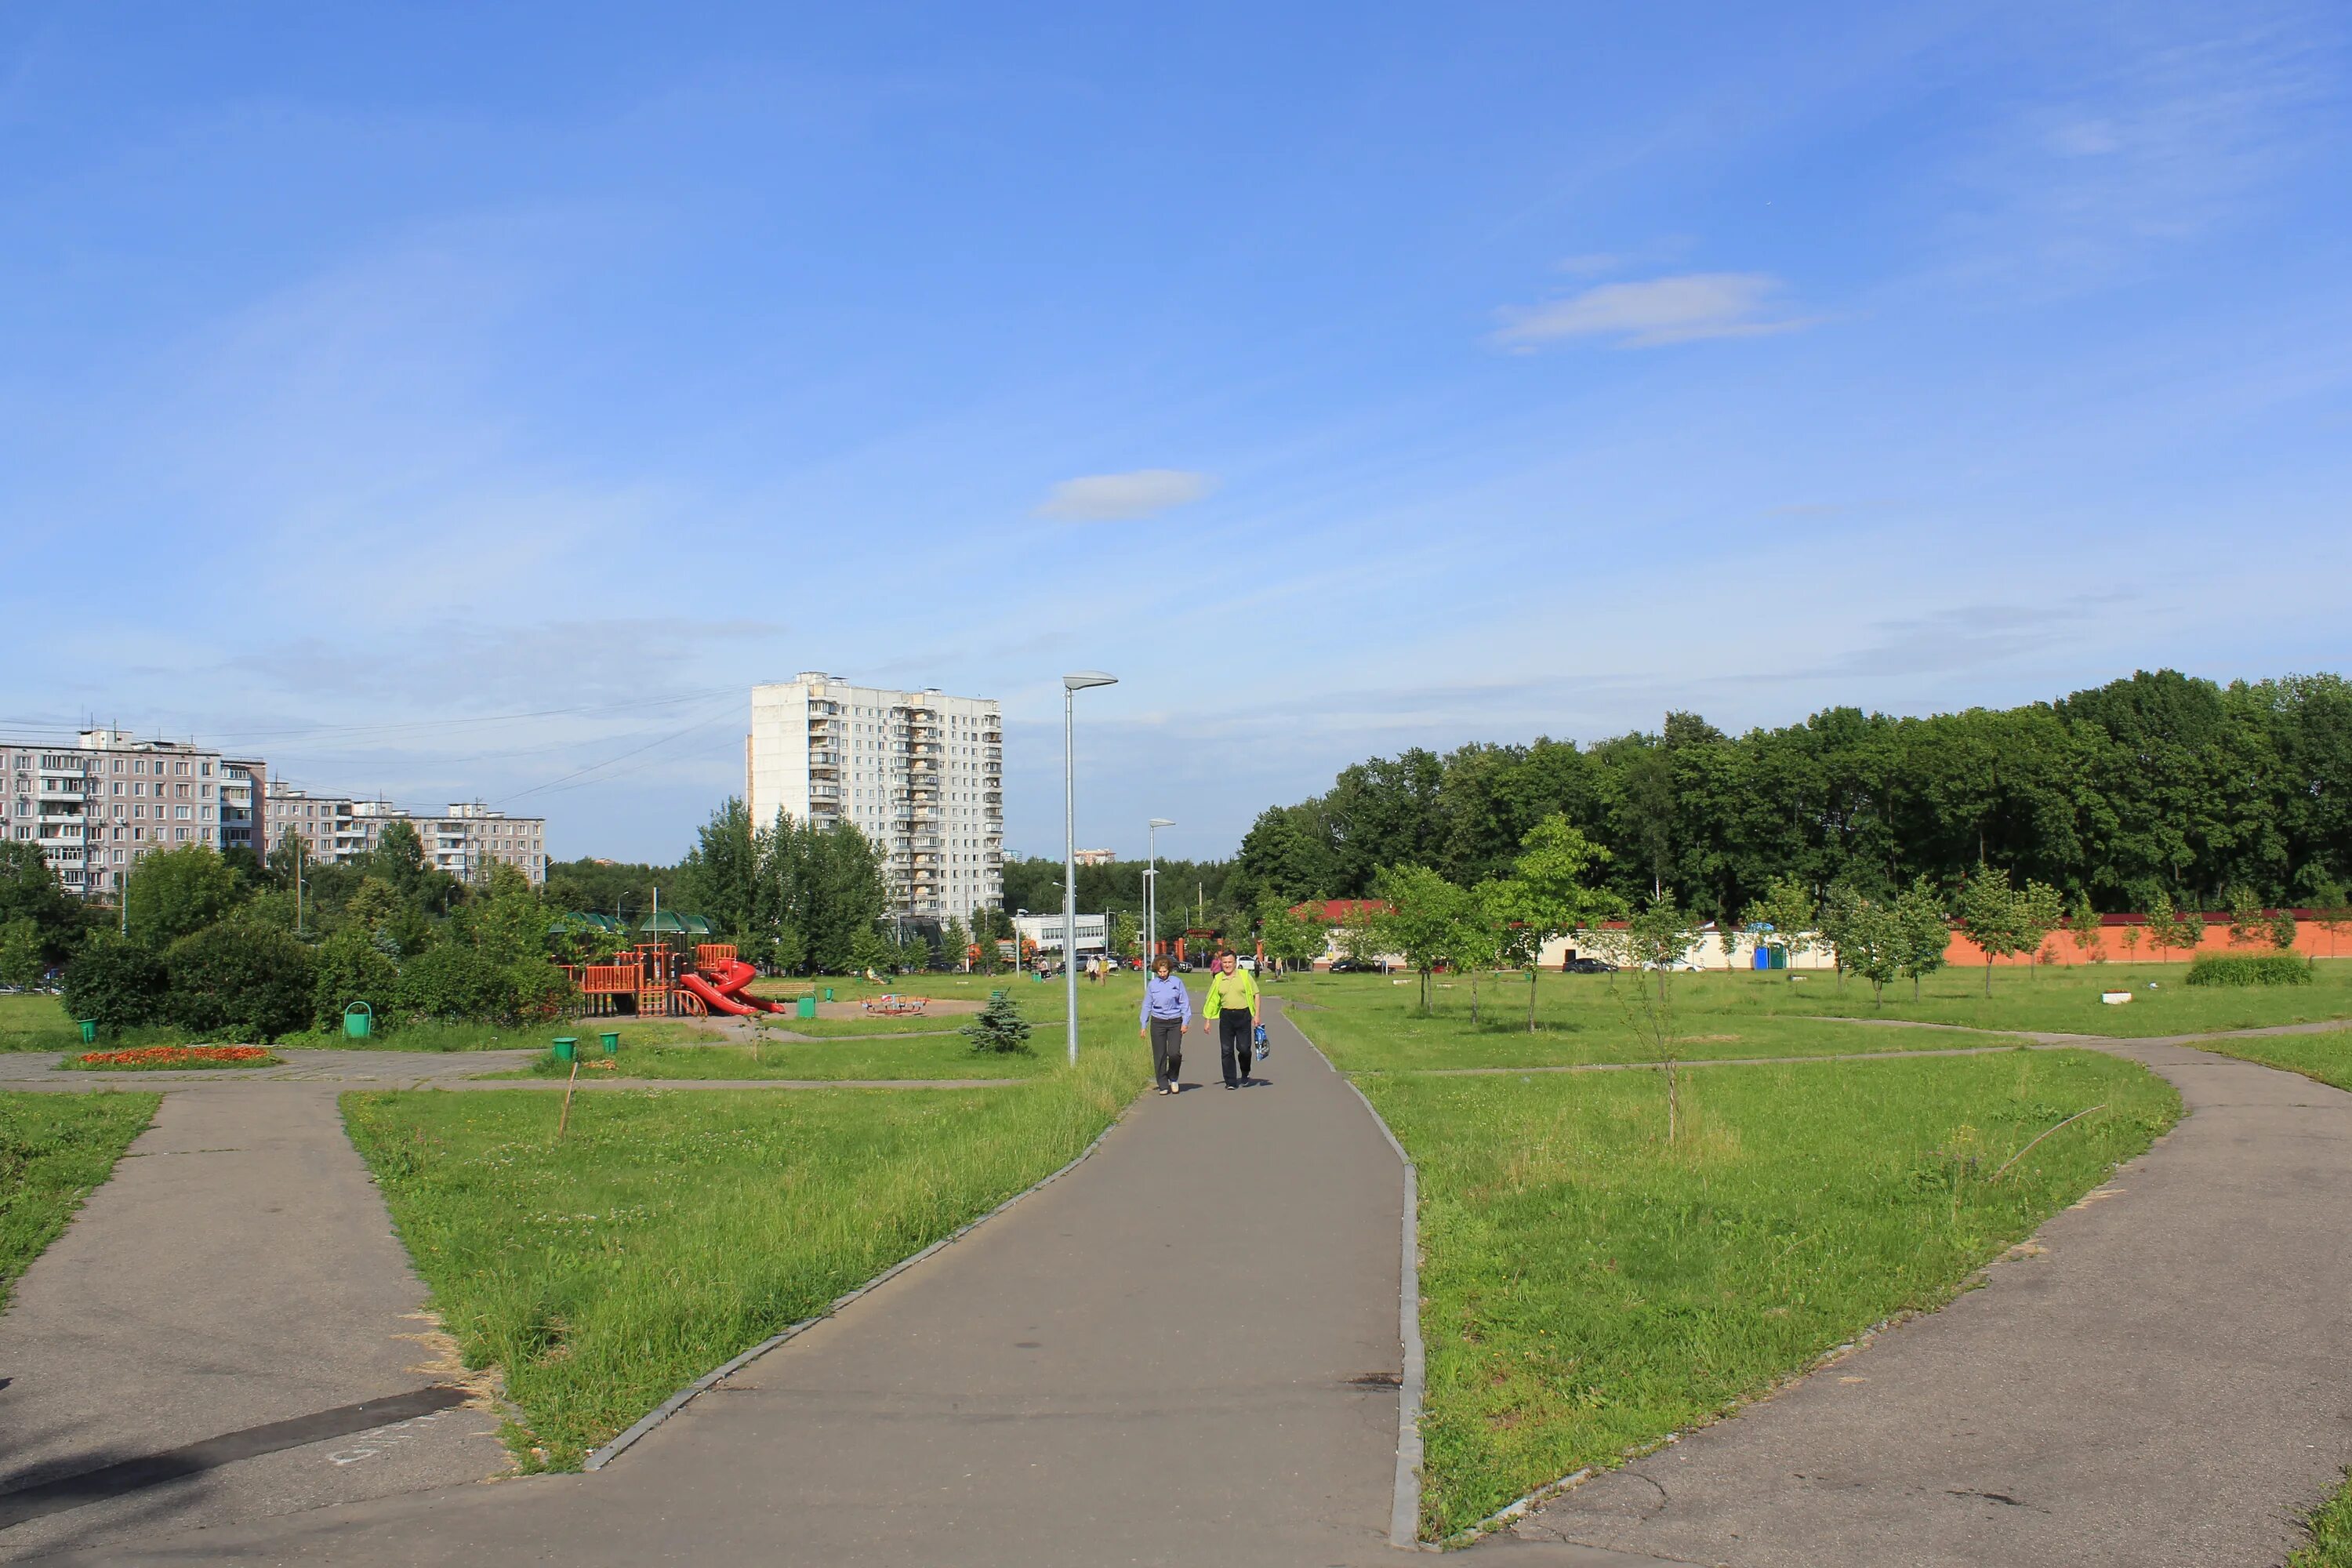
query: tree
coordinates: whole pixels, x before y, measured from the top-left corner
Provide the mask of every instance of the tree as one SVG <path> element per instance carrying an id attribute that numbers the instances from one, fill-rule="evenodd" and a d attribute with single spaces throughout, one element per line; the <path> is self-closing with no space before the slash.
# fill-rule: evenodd
<path id="1" fill-rule="evenodd" d="M 1271 895 L 1262 897 L 1256 912 L 1260 936 L 1266 956 L 1284 967 L 1307 965 L 1326 950 L 1326 929 L 1321 921 L 1297 911 Z"/>
<path id="2" fill-rule="evenodd" d="M 1504 918 L 1517 921 L 1521 933 L 1516 943 L 1516 956 L 1526 965 L 1529 980 L 1528 1026 L 1531 1033 L 1536 1028 L 1537 984 L 1543 946 L 1553 939 L 1587 925 L 1597 925 L 1619 913 L 1623 904 L 1615 895 L 1587 886 L 1588 874 L 1609 858 L 1608 852 L 1595 845 L 1559 811 L 1549 815 L 1524 834 L 1507 892 L 1499 894 Z"/>
<path id="3" fill-rule="evenodd" d="M 175 941 L 222 921 L 239 901 L 236 877 L 209 845 L 193 844 L 155 851 L 140 861 L 126 879 L 120 896 L 125 900 L 128 935 L 159 951 Z"/>
<path id="4" fill-rule="evenodd" d="M 118 940 L 110 932 L 89 941 L 67 964 L 60 981 L 67 1013 L 75 1018 L 94 1020 L 100 1029 L 110 1037 L 158 1021 L 163 1016 L 170 982 L 163 960 L 142 943 Z"/>
<path id="5" fill-rule="evenodd" d="M 2064 924 L 2073 936 L 2079 953 L 2088 962 L 2095 963 L 2105 962 L 2103 936 L 2103 924 L 2087 891 L 2078 890 L 2068 910 Z"/>
<path id="6" fill-rule="evenodd" d="M 1742 922 L 1752 928 L 1768 928 L 1774 943 L 1785 951 L 1792 970 L 1795 958 L 1818 943 L 1820 910 L 1810 886 L 1793 875 L 1775 876 L 1767 885 L 1762 895 L 1748 903 L 1742 914 Z"/>
<path id="7" fill-rule="evenodd" d="M 40 927 L 32 918 L 19 916 L 0 926 L 0 983 L 27 990 L 41 982 L 47 967 L 42 950 Z"/>
<path id="8" fill-rule="evenodd" d="M 212 925 L 173 942 L 164 961 L 170 982 L 165 1014 L 178 1027 L 198 1035 L 229 1035 L 264 1044 L 306 1027 L 313 1016 L 315 982 L 310 949 L 287 933 L 230 922 Z"/>
<path id="9" fill-rule="evenodd" d="M 1882 1005 L 1884 986 L 1902 973 L 1907 952 L 1904 926 L 1894 908 L 1841 885 L 1832 889 L 1824 907 L 1838 911 L 1833 921 L 1825 916 L 1824 926 L 1835 931 L 1837 960 L 1842 971 L 1850 971 L 1871 984 L 1874 1005 Z"/>
<path id="10" fill-rule="evenodd" d="M 1429 979 L 1437 964 L 1449 961 L 1467 893 L 1426 867 L 1409 865 L 1383 868 L 1374 879 L 1374 897 L 1388 907 L 1376 921 L 1381 951 L 1400 952 L 1420 975 L 1420 1008 L 1425 1015 L 1430 1009 Z"/>
<path id="11" fill-rule="evenodd" d="M 2177 911 L 2168 892 L 2158 891 L 2145 916 L 2146 939 L 2159 952 L 2168 950 L 2188 952 L 2200 945 L 2205 923 L 2201 915 L 2195 911 Z"/>
<path id="12" fill-rule="evenodd" d="M 1916 1002 L 1919 997 L 1921 978 L 1947 964 L 1951 923 L 1942 900 L 1927 878 L 1922 875 L 1897 900 L 1895 910 L 1900 954 L 1899 973 L 1914 979 Z"/>
<path id="13" fill-rule="evenodd" d="M 2270 936 L 2268 918 L 2259 900 L 2251 887 L 2241 884 L 2231 891 L 2231 918 L 2227 928 L 2231 943 L 2250 945 L 2268 941 Z"/>
<path id="14" fill-rule="evenodd" d="M 971 950 L 973 944 L 970 931 L 960 917 L 951 916 L 945 926 L 942 936 L 942 944 L 949 967 L 959 972 L 968 969 L 971 964 Z"/>
<path id="15" fill-rule="evenodd" d="M 1657 1058 L 1664 1071 L 1667 1091 L 1667 1141 L 1670 1146 L 1677 1140 L 1679 1119 L 1678 1067 L 1680 1037 L 1673 1002 L 1673 986 L 1678 966 L 1685 962 L 1696 938 L 1693 923 L 1668 891 L 1620 926 L 1603 928 L 1591 935 L 1604 951 L 1643 972 L 1633 985 L 1612 988 L 1625 1020 L 1637 1040 Z"/>
<path id="16" fill-rule="evenodd" d="M 2054 888 L 2030 880 L 2023 889 L 2011 889 L 2007 870 L 1981 866 L 1961 889 L 1958 914 L 1959 928 L 1986 956 L 1985 993 L 1990 997 L 1991 967 L 1997 957 L 2038 952 L 2045 937 L 2063 921 L 2063 905 Z"/>
<path id="17" fill-rule="evenodd" d="M 68 957 L 84 921 L 81 902 L 67 893 L 37 842 L 0 839 L 0 926 L 26 920 L 33 925 L 43 959 L 51 963 Z"/>
<path id="18" fill-rule="evenodd" d="M 2285 910 L 2280 910 L 2271 917 L 2267 933 L 2273 945 L 2281 952 L 2294 951 L 2297 935 L 2297 922 L 2293 913 Z"/>
<path id="19" fill-rule="evenodd" d="M 362 1002 L 388 1026 L 395 1016 L 400 978 L 396 963 L 363 927 L 347 926 L 320 942 L 315 953 L 312 1016 L 317 1028 L 334 1030 L 349 1005 Z"/>
<path id="20" fill-rule="evenodd" d="M 1000 994 L 993 995 L 972 1023 L 961 1027 L 958 1032 L 971 1042 L 973 1051 L 995 1054 L 1028 1054 L 1032 1049 L 1029 1041 L 1033 1026 L 1023 1016 L 1012 994 Z"/>

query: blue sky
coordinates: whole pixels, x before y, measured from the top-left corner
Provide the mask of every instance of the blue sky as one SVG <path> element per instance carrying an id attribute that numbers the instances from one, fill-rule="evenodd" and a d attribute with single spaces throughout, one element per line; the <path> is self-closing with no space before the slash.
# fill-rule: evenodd
<path id="1" fill-rule="evenodd" d="M 99 720 L 249 748 L 297 782 L 426 803 L 477 796 L 549 816 L 553 852 L 670 858 L 740 777 L 748 685 L 806 668 L 1004 700 L 1012 849 L 1059 853 L 1058 673 L 1098 666 L 1122 683 L 1082 697 L 1080 838 L 1134 851 L 1154 814 L 1173 853 L 1225 854 L 1259 808 L 1319 790 L 1346 762 L 1416 744 L 1618 733 L 1693 708 L 1727 728 L 1789 722 L 1832 702 L 1910 712 L 2033 700 L 2160 663 L 2224 678 L 2343 667 L 2352 472 L 2352 19 L 2328 5 L 1544 6 L 101 6 L 15 4 L 0 16 L 0 728 L 20 735 Z"/>

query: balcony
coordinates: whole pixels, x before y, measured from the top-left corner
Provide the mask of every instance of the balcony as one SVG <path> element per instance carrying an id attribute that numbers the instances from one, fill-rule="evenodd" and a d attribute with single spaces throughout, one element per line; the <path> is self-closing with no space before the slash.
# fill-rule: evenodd
<path id="1" fill-rule="evenodd" d="M 842 797 L 842 786 L 836 783 L 812 782 L 809 788 L 809 795 L 812 801 L 822 800 L 839 801 Z"/>

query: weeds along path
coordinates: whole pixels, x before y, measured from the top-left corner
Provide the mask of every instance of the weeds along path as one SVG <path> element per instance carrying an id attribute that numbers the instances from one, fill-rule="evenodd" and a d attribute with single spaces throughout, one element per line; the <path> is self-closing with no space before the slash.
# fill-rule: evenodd
<path id="1" fill-rule="evenodd" d="M 2328 1497 L 2352 1459 L 2352 1249 L 2342 1245 L 2346 1215 L 2352 1215 L 2352 1095 L 2297 1075 L 2163 1040 L 2066 1040 L 2145 1064 L 2177 1086 L 2189 1113 L 2175 1130 L 1988 1274 L 1985 1285 L 1751 1409 L 1570 1490 L 1475 1550 L 1566 1566 L 1658 1560 L 1748 1568 L 1980 1568 L 2130 1563 L 2144 1568 L 2277 1564 L 2298 1542 L 2298 1521 Z"/>
<path id="2" fill-rule="evenodd" d="M 0 1327 L 0 1561 L 165 1527 L 194 1527 L 483 1478 L 508 1468 L 494 1414 L 457 1405 L 457 1373 L 419 1312 L 425 1297 L 363 1165 L 345 1138 L 331 1085 L 248 1083 L 167 1092 L 152 1121 L 64 1233 L 22 1276 Z M 140 1080 L 163 1075 L 70 1075 L 101 1079 L 74 1089 L 168 1087 Z M 409 1394 L 370 1418 L 347 1407 Z"/>

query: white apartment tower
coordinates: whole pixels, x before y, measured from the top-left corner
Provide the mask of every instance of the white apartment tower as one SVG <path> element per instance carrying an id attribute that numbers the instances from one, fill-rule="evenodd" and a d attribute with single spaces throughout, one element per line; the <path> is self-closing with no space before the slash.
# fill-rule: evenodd
<path id="1" fill-rule="evenodd" d="M 823 673 L 803 672 L 791 681 L 754 686 L 746 750 L 746 801 L 755 826 L 771 826 L 780 811 L 821 827 L 845 822 L 856 826 L 881 851 L 898 914 L 942 921 L 1001 904 L 1003 853 L 1002 722 L 995 700 L 856 686 Z"/>

